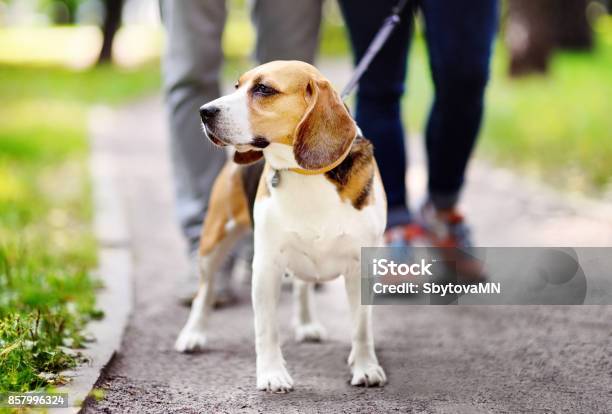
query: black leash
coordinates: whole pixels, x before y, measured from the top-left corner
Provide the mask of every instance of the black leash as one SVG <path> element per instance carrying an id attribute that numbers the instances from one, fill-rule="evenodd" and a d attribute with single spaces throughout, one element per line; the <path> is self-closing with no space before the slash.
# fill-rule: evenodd
<path id="1" fill-rule="evenodd" d="M 343 101 L 354 90 L 363 74 L 368 68 L 374 58 L 383 46 L 395 28 L 401 20 L 400 15 L 410 0 L 399 0 L 398 4 L 392 9 L 392 14 L 385 19 L 383 24 L 370 44 L 368 48 L 356 67 L 351 78 L 340 94 Z"/>

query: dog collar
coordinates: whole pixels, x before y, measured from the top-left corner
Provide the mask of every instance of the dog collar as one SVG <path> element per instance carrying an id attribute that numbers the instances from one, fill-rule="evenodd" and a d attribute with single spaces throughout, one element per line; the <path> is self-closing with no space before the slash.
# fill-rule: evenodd
<path id="1" fill-rule="evenodd" d="M 281 171 L 290 171 L 302 175 L 308 176 L 325 174 L 335 168 L 337 165 L 335 162 L 332 166 L 321 169 L 315 170 L 308 170 L 299 168 L 277 169 L 273 169 L 273 175 L 270 181 L 271 186 L 275 188 L 279 187 L 281 175 L 280 177 Z"/>
<path id="2" fill-rule="evenodd" d="M 308 175 L 318 175 L 323 174 L 335 168 L 335 165 L 330 168 L 326 168 L 318 170 L 307 170 L 298 168 L 280 169 L 273 169 L 274 173 L 270 181 L 271 186 L 275 188 L 279 186 L 280 182 L 280 171 L 289 171 L 294 172 L 298 174 L 310 176 Z"/>
<path id="3" fill-rule="evenodd" d="M 309 170 L 298 168 L 290 168 L 287 170 L 303 175 L 316 175 L 323 174 L 335 168 L 341 161 L 340 162 L 332 164 L 331 166 L 316 170 Z"/>

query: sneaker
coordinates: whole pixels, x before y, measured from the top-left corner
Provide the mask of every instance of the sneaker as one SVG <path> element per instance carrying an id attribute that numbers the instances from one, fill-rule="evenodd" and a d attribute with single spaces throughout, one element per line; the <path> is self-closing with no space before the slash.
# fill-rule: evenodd
<path id="1" fill-rule="evenodd" d="M 415 243 L 420 244 L 419 242 L 422 238 L 424 234 L 423 230 L 417 223 L 408 223 L 390 227 L 385 231 L 384 236 L 386 247 L 391 247 L 387 253 L 390 259 L 397 263 L 412 263 L 414 260 L 414 252 L 413 247 Z M 388 285 L 398 285 L 405 282 L 418 282 L 418 277 L 412 275 L 396 276 L 387 275 L 381 277 L 381 281 Z"/>
<path id="2" fill-rule="evenodd" d="M 424 234 L 422 227 L 415 223 L 406 224 L 394 226 L 386 230 L 384 234 L 384 239 L 387 247 L 411 247 L 415 240 L 422 238 Z"/>
<path id="3" fill-rule="evenodd" d="M 442 255 L 446 261 L 454 263 L 459 281 L 465 283 L 478 283 L 486 280 L 482 261 L 475 256 L 470 229 L 463 216 L 455 209 L 440 210 L 435 208 L 431 202 L 426 202 L 420 210 L 420 224 L 430 245 L 441 250 Z"/>

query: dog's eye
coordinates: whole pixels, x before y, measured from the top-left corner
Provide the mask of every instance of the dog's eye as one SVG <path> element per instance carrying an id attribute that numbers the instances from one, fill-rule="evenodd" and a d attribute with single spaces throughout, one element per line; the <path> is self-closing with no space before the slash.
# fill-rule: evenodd
<path id="1" fill-rule="evenodd" d="M 269 96 L 278 93 L 275 89 L 260 83 L 255 85 L 252 89 L 252 93 L 255 95 L 262 96 Z"/>
<path id="2" fill-rule="evenodd" d="M 234 85 L 235 89 L 238 89 L 240 86 L 239 82 L 236 82 Z"/>

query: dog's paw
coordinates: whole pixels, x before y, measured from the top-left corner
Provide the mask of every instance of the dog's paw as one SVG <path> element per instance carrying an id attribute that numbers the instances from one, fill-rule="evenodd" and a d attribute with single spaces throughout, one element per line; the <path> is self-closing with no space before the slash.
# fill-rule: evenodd
<path id="1" fill-rule="evenodd" d="M 324 340 L 326 336 L 326 330 L 319 322 L 313 322 L 308 324 L 297 325 L 295 328 L 295 340 L 298 342 L 320 342 Z"/>
<path id="2" fill-rule="evenodd" d="M 356 363 L 352 368 L 352 374 L 351 385 L 356 386 L 363 386 L 370 387 L 379 386 L 381 387 L 385 385 L 387 381 L 386 375 L 382 367 L 376 362 Z"/>
<path id="3" fill-rule="evenodd" d="M 207 341 L 205 332 L 197 329 L 185 327 L 181 332 L 178 337 L 175 343 L 174 347 L 176 351 L 181 352 L 188 352 L 193 351 L 205 349 L 204 348 Z"/>
<path id="4" fill-rule="evenodd" d="M 287 393 L 293 389 L 293 380 L 285 368 L 282 365 L 281 367 L 270 369 L 262 369 L 257 375 L 257 389 L 277 393 Z"/>

